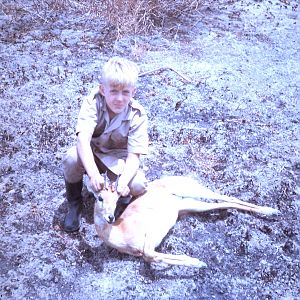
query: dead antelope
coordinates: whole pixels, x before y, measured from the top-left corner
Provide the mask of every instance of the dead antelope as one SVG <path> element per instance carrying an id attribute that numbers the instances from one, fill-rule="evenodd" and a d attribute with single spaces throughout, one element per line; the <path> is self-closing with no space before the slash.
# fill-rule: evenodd
<path id="1" fill-rule="evenodd" d="M 146 193 L 138 197 L 132 202 L 128 206 L 118 219 L 115 220 L 114 214 L 119 197 L 114 186 L 108 185 L 100 192 L 96 195 L 96 199 L 94 211 L 94 219 L 96 230 L 99 236 L 105 243 L 121 252 L 136 256 L 142 256 L 147 262 L 151 262 L 174 265 L 181 265 L 197 267 L 206 267 L 205 263 L 195 258 L 190 257 L 186 255 L 176 255 L 160 253 L 154 250 L 161 242 L 168 232 L 175 224 L 180 214 L 190 212 L 202 212 L 219 209 L 236 209 L 268 215 L 278 214 L 279 210 L 268 207 L 264 207 L 241 201 L 237 198 L 219 194 L 210 190 L 191 178 L 180 176 L 172 176 L 156 180 L 148 184 Z M 213 203 L 201 202 L 198 198 L 222 200 L 218 203 Z M 86 180 L 87 187 L 91 192 L 88 180 Z"/>

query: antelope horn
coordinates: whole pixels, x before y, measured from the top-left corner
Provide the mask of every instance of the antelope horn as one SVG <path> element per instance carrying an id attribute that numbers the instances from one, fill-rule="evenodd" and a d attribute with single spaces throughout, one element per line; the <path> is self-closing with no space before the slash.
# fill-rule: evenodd
<path id="1" fill-rule="evenodd" d="M 104 189 L 107 189 L 108 188 L 107 185 L 108 180 L 107 171 L 103 174 L 104 180 Z"/>
<path id="2" fill-rule="evenodd" d="M 117 177 L 115 183 L 115 190 L 117 190 L 118 183 L 120 176 L 121 175 L 117 175 Z"/>

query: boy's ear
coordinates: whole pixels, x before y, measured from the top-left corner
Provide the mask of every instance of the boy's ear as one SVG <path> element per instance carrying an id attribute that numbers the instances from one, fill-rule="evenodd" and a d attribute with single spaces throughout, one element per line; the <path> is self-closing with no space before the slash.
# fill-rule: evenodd
<path id="1" fill-rule="evenodd" d="M 103 97 L 104 95 L 104 86 L 101 84 L 100 83 L 99 90 L 100 93 Z"/>

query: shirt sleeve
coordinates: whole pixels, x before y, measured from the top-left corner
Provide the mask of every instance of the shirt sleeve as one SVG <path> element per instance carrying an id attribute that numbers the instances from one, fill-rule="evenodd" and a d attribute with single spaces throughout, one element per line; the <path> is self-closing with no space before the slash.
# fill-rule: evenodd
<path id="1" fill-rule="evenodd" d="M 148 121 L 147 116 L 145 112 L 137 112 L 132 120 L 128 138 L 128 153 L 144 154 L 148 154 Z"/>
<path id="2" fill-rule="evenodd" d="M 85 132 L 90 133 L 92 134 L 97 124 L 97 100 L 95 96 L 98 90 L 98 88 L 91 92 L 91 94 L 84 98 L 78 117 L 76 129 L 76 135 L 80 132 Z"/>

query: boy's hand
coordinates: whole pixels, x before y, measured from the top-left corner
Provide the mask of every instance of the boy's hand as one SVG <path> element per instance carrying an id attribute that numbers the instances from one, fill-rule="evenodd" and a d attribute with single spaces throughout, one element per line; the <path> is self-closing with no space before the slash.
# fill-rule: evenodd
<path id="1" fill-rule="evenodd" d="M 100 173 L 97 174 L 90 177 L 90 181 L 92 189 L 96 192 L 98 192 L 103 189 L 104 185 L 104 180 L 103 176 L 100 175 Z"/>
<path id="2" fill-rule="evenodd" d="M 130 190 L 128 186 L 129 185 L 123 185 L 118 183 L 117 190 L 118 194 L 123 197 L 125 197 L 129 195 L 130 191 Z"/>

